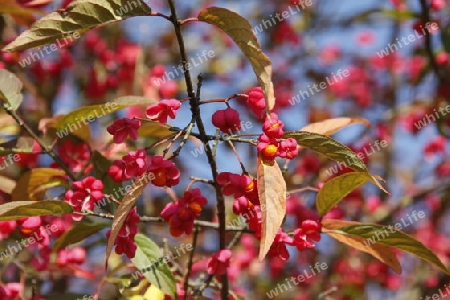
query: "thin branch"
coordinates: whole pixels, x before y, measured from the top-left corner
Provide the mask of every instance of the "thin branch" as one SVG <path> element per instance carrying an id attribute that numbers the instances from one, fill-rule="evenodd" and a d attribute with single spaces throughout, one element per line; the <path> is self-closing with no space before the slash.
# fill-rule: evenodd
<path id="1" fill-rule="evenodd" d="M 184 299 L 185 300 L 187 300 L 189 295 L 188 291 L 189 287 L 189 279 L 193 263 L 193 259 L 195 251 L 197 244 L 197 240 L 199 232 L 199 230 L 198 226 L 195 226 L 192 241 L 192 251 L 190 252 L 187 269 L 186 271 L 183 288 L 185 292 Z"/>
<path id="2" fill-rule="evenodd" d="M 425 40 L 425 45 L 426 51 L 430 65 L 433 71 L 439 80 L 443 82 L 450 83 L 450 79 L 447 78 L 445 73 L 443 71 L 445 70 L 438 66 L 434 56 L 434 51 L 431 37 L 431 33 L 426 24 L 431 22 L 430 13 L 430 9 L 428 4 L 426 0 L 420 0 L 421 12 L 421 20 L 424 26 L 426 31 Z"/>
<path id="3" fill-rule="evenodd" d="M 212 152 L 203 122 L 200 112 L 200 89 L 203 77 L 199 76 L 198 94 L 195 94 L 191 77 L 188 66 L 188 60 L 183 37 L 181 31 L 181 23 L 178 19 L 176 10 L 174 0 L 168 0 L 171 12 L 171 20 L 174 26 L 176 36 L 180 51 L 181 60 L 186 84 L 189 101 L 193 119 L 195 119 L 199 132 L 199 138 L 205 146 L 205 150 L 209 164 L 211 169 L 213 184 L 216 193 L 217 207 L 217 213 L 219 221 L 219 243 L 220 249 L 226 249 L 226 225 L 225 200 L 221 190 L 221 188 L 216 179 L 218 175 L 218 171 L 215 157 Z M 228 300 L 229 290 L 228 276 L 226 274 L 221 277 L 222 286 L 221 291 L 221 298 L 224 300 Z"/>
<path id="4" fill-rule="evenodd" d="M 218 230 L 220 229 L 220 224 L 212 222 L 199 220 L 194 220 L 194 225 L 200 227 Z M 106 219 L 114 219 L 114 215 L 107 213 L 85 212 L 74 212 L 74 214 L 85 216 L 91 216 L 98 217 Z M 161 217 L 155 217 L 143 216 L 139 218 L 141 223 L 162 223 L 167 222 Z M 254 233 L 254 231 L 247 229 L 243 229 L 240 227 L 230 226 L 226 226 L 224 230 L 231 232 L 238 232 L 242 231 L 244 233 Z"/>
<path id="5" fill-rule="evenodd" d="M 3 106 L 7 114 L 11 116 L 16 122 L 22 128 L 38 143 L 45 153 L 49 155 L 65 172 L 73 181 L 76 181 L 77 179 L 73 173 L 72 173 L 68 167 L 62 160 L 54 151 L 54 150 L 46 145 L 29 126 L 17 113 L 17 112 L 9 107 L 6 102 Z"/>
<path id="6" fill-rule="evenodd" d="M 182 148 L 183 148 L 191 133 L 194 125 L 194 122 L 190 122 L 185 132 L 185 134 L 182 139 L 179 146 L 178 147 L 173 153 L 171 157 L 168 159 L 170 160 L 178 156 Z"/>

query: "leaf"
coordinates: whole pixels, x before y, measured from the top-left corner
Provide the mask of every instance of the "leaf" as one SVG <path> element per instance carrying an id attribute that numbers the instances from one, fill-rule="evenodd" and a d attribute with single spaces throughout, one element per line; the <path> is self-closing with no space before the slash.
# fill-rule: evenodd
<path id="1" fill-rule="evenodd" d="M 74 224 L 70 230 L 65 232 L 64 234 L 57 239 L 53 247 L 55 251 L 66 247 L 69 245 L 77 243 L 98 232 L 110 226 L 110 223 L 103 222 L 101 223 L 95 223 L 88 221 L 87 222 L 85 218 L 78 222 L 74 222 Z"/>
<path id="2" fill-rule="evenodd" d="M 159 288 L 163 293 L 174 297 L 176 289 L 175 278 L 168 266 L 160 249 L 151 239 L 141 234 L 137 234 L 135 237 L 135 241 L 137 246 L 136 255 L 131 260 L 138 270 L 142 272 L 146 279 L 153 285 Z"/>
<path id="3" fill-rule="evenodd" d="M 138 3 L 137 7 L 131 7 L 131 0 L 78 0 L 73 2 L 66 7 L 64 12 L 52 12 L 34 23 L 32 27 L 24 32 L 2 50 L 10 52 L 18 51 L 37 47 L 64 39 L 73 39 L 79 37 L 80 33 L 88 30 L 102 24 L 116 21 L 120 21 L 128 17 L 137 16 L 144 16 L 150 14 L 151 10 L 143 0 L 134 0 L 133 3 Z"/>
<path id="4" fill-rule="evenodd" d="M 10 202 L 0 205 L 0 221 L 16 220 L 33 216 L 56 215 L 54 214 L 72 213 L 73 211 L 72 207 L 67 203 L 62 201 L 50 200 L 46 200 L 44 201 L 34 201 L 36 202 L 22 201 Z"/>
<path id="5" fill-rule="evenodd" d="M 154 285 L 151 285 L 147 290 L 143 296 L 145 300 L 164 300 L 165 296 L 163 292 Z"/>
<path id="6" fill-rule="evenodd" d="M 0 175 L 0 191 L 2 191 L 7 194 L 11 194 L 14 189 L 16 185 L 16 181 L 2 175 Z"/>
<path id="7" fill-rule="evenodd" d="M 173 133 L 173 131 L 170 131 L 167 127 L 162 125 L 158 122 L 144 122 L 140 127 L 138 130 L 139 137 L 160 138 L 167 136 Z"/>
<path id="8" fill-rule="evenodd" d="M 95 177 L 102 181 L 104 185 L 104 189 L 103 190 L 104 194 L 112 195 L 122 187 L 122 183 L 114 181 L 108 174 L 109 167 L 112 165 L 112 162 L 106 158 L 100 153 L 98 151 L 94 151 L 92 155 L 92 160 L 94 167 Z"/>
<path id="9" fill-rule="evenodd" d="M 358 236 L 351 236 L 339 233 L 340 232 L 324 232 L 328 235 L 342 243 L 369 254 L 376 258 L 390 267 L 398 274 L 401 274 L 402 270 L 401 266 L 396 256 L 391 247 L 377 243 L 370 246 L 368 246 L 363 242 L 367 240 Z M 362 224 L 357 222 L 338 220 L 329 219 L 327 220 L 322 220 L 322 226 L 323 230 L 332 230 L 334 231 L 345 226 L 349 225 Z"/>
<path id="10" fill-rule="evenodd" d="M 257 39 L 249 22 L 244 18 L 236 13 L 224 8 L 210 7 L 201 11 L 198 16 L 198 20 L 215 25 L 229 35 L 239 47 L 251 64 L 260 85 L 265 95 L 266 109 L 268 114 L 272 110 L 275 104 L 274 87 L 271 79 L 272 77 L 272 67 L 270 59 L 262 52 L 261 47 Z"/>
<path id="11" fill-rule="evenodd" d="M 12 192 L 12 201 L 27 201 L 40 200 L 43 196 L 43 192 L 46 190 L 57 186 L 61 186 L 65 182 L 67 182 L 67 180 L 62 179 L 61 176 L 65 176 L 65 172 L 63 170 L 51 168 L 37 168 L 29 171 L 23 174 L 19 179 L 15 188 Z"/>
<path id="12" fill-rule="evenodd" d="M 410 20 L 415 18 L 419 18 L 422 17 L 418 14 L 411 11 L 390 10 L 389 10 L 382 10 L 381 13 L 382 14 L 393 19 L 401 21 L 405 21 Z"/>
<path id="13" fill-rule="evenodd" d="M 340 202 L 340 201 L 354 190 L 371 179 L 370 175 L 364 172 L 350 172 L 337 177 L 327 181 L 319 191 L 317 195 L 316 202 L 316 207 L 321 217 L 325 215 Z"/>
<path id="14" fill-rule="evenodd" d="M 36 13 L 40 14 L 44 14 L 45 12 L 41 10 L 37 9 L 26 8 L 16 2 L 16 0 L 2 0 L 2 2 L 0 8 L 0 13 L 5 13 L 20 16 L 31 16 Z"/>
<path id="15" fill-rule="evenodd" d="M 22 83 L 15 74 L 12 73 L 5 69 L 0 69 L 0 100 L 10 109 L 14 111 L 18 109 L 23 99 L 23 96 L 21 92 L 23 86 Z"/>
<path id="16" fill-rule="evenodd" d="M 371 239 L 378 244 L 382 244 L 394 247 L 417 256 L 422 259 L 436 266 L 446 274 L 450 274 L 450 272 L 434 253 L 420 242 L 404 232 L 397 230 L 392 230 L 392 227 L 377 225 L 362 224 L 360 225 L 351 225 L 338 228 L 338 231 L 346 234 L 361 237 L 367 240 Z M 384 238 L 377 238 L 381 235 Z"/>
<path id="17" fill-rule="evenodd" d="M 296 131 L 292 132 L 286 132 L 283 138 L 293 138 L 297 141 L 299 145 L 307 147 L 330 158 L 342 163 L 346 166 L 358 172 L 365 172 L 371 176 L 371 181 L 387 194 L 388 192 L 381 184 L 378 180 L 383 180 L 378 176 L 374 176 L 370 175 L 368 170 L 363 161 L 350 149 L 337 141 L 327 136 L 319 134 L 303 131 Z"/>
<path id="18" fill-rule="evenodd" d="M 60 115 L 52 118 L 44 118 L 40 120 L 38 127 L 39 130 L 43 132 L 45 136 L 55 139 L 59 138 L 57 131 L 58 122 L 64 117 L 64 115 Z M 79 138 L 84 141 L 89 142 L 91 137 L 90 127 L 83 123 L 78 124 L 81 126 L 74 126 L 75 128 L 70 127 L 70 132 L 67 129 L 67 133 L 63 132 L 59 132 L 62 138 L 70 133 Z"/>
<path id="19" fill-rule="evenodd" d="M 301 129 L 300 131 L 305 131 L 318 134 L 327 135 L 331 135 L 343 128 L 351 124 L 360 123 L 370 127 L 370 123 L 366 119 L 360 118 L 353 118 L 341 117 L 337 118 L 329 119 L 319 122 L 309 124 Z"/>
<path id="20" fill-rule="evenodd" d="M 33 153 L 33 149 L 34 139 L 27 137 L 21 136 L 16 139 L 11 140 L 7 142 L 3 143 L 0 144 L 0 156 L 2 156 L 17 153 Z M 14 155 L 11 158 L 10 164 L 11 163 L 13 163 L 19 160 L 18 156 Z"/>
<path id="21" fill-rule="evenodd" d="M 349 167 L 356 171 L 363 172 L 369 172 L 363 161 L 350 149 L 344 145 L 333 139 L 327 136 L 310 132 L 300 131 L 290 132 L 285 133 L 284 138 L 294 138 L 298 143 L 298 144 L 309 148 L 339 162 L 343 162 Z"/>
<path id="22" fill-rule="evenodd" d="M 144 105 L 144 106 L 153 104 L 157 102 L 157 100 L 136 96 L 126 96 L 124 97 L 120 97 L 112 101 L 105 104 L 87 106 L 79 108 L 71 112 L 60 119 L 57 124 L 58 136 L 64 136 L 73 131 L 86 126 L 89 122 L 93 122 L 95 119 L 114 112 L 131 106 L 140 105 Z"/>
<path id="23" fill-rule="evenodd" d="M 257 167 L 257 181 L 258 193 L 261 205 L 262 217 L 262 229 L 261 242 L 259 254 L 259 260 L 262 261 L 270 249 L 276 234 L 281 225 L 286 213 L 286 183 L 278 165 L 275 161 L 270 165 L 263 162 L 258 158 Z"/>
<path id="24" fill-rule="evenodd" d="M 146 182 L 145 178 L 150 175 L 148 173 L 144 173 L 140 178 L 135 181 L 141 184 L 133 184 L 131 189 L 127 192 L 121 202 L 114 215 L 113 222 L 111 226 L 111 231 L 110 236 L 108 240 L 106 251 L 106 265 L 116 238 L 122 226 L 125 221 L 128 214 L 134 205 L 136 201 L 146 187 Z M 143 179 L 144 183 L 141 182 Z"/>

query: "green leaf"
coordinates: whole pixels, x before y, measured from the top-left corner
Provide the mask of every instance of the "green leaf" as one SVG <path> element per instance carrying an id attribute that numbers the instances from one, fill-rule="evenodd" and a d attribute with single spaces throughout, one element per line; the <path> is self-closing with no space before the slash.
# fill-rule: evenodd
<path id="1" fill-rule="evenodd" d="M 154 243 L 151 239 L 141 234 L 137 234 L 135 237 L 135 241 L 137 245 L 136 255 L 131 260 L 138 270 L 140 270 L 148 281 L 160 289 L 164 293 L 173 297 L 174 297 L 176 289 L 175 282 L 176 284 L 175 278 L 165 261 L 163 254 L 158 245 Z"/>
<path id="2" fill-rule="evenodd" d="M 382 10 L 381 13 L 383 15 L 391 18 L 397 20 L 401 21 L 405 21 L 410 20 L 416 18 L 420 18 L 420 15 L 411 11 L 407 11 L 391 10 Z"/>
<path id="3" fill-rule="evenodd" d="M 21 81 L 17 77 L 16 75 L 12 73 L 5 69 L 0 69 L 0 99 L 2 103 L 10 109 L 14 111 L 18 109 L 23 100 L 23 96 L 21 92 L 23 86 Z"/>
<path id="4" fill-rule="evenodd" d="M 349 148 L 328 136 L 310 132 L 302 131 L 296 131 L 292 132 L 286 132 L 283 138 L 293 138 L 297 141 L 299 145 L 309 148 L 328 157 L 344 164 L 348 167 L 356 171 L 369 174 L 372 182 L 387 194 L 389 192 L 380 184 L 379 179 L 383 180 L 378 176 L 374 176 L 370 175 L 369 171 L 363 161 Z"/>
<path id="5" fill-rule="evenodd" d="M 57 214 L 72 213 L 73 211 L 72 207 L 67 203 L 62 201 L 48 200 L 43 201 L 38 201 L 34 202 L 26 201 L 20 201 L 10 202 L 0 205 L 0 221 L 16 220 L 19 219 L 35 216 L 53 215 Z"/>
<path id="6" fill-rule="evenodd" d="M 268 113 L 274 106 L 275 102 L 274 89 L 272 81 L 272 67 L 270 59 L 262 52 L 261 47 L 257 39 L 249 22 L 244 18 L 238 14 L 224 8 L 210 7 L 201 11 L 198 16 L 198 20 L 215 25 L 229 35 L 239 47 L 249 61 L 257 77 L 259 83 L 265 95 L 266 107 Z"/>
<path id="7" fill-rule="evenodd" d="M 58 135 L 63 136 L 67 135 L 74 128 L 76 129 L 86 125 L 86 123 L 94 121 L 94 120 L 103 116 L 128 107 L 140 105 L 141 106 L 145 106 L 157 103 L 157 100 L 147 98 L 138 96 L 126 96 L 124 97 L 120 97 L 112 101 L 105 104 L 98 105 L 94 105 L 82 107 L 75 110 L 66 115 L 59 120 L 57 125 Z"/>
<path id="8" fill-rule="evenodd" d="M 143 0 L 78 0 L 73 2 L 66 7 L 64 12 L 52 12 L 34 23 L 32 27 L 24 32 L 2 50 L 10 52 L 18 51 L 33 48 L 58 41 L 58 46 L 60 42 L 65 45 L 70 41 L 72 41 L 80 36 L 80 34 L 97 26 L 103 24 L 122 20 L 134 16 L 144 16 L 150 14 L 151 10 Z"/>
<path id="9" fill-rule="evenodd" d="M 293 138 L 297 141 L 299 145 L 307 147 L 328 157 L 337 161 L 345 163 L 349 167 L 356 171 L 368 173 L 368 170 L 363 161 L 350 149 L 344 145 L 333 139 L 327 136 L 309 132 L 303 131 L 298 131 L 294 132 L 289 132 L 285 133 L 284 138 Z"/>
<path id="10" fill-rule="evenodd" d="M 112 195 L 116 192 L 122 187 L 122 183 L 114 181 L 108 174 L 108 170 L 112 162 L 106 158 L 100 153 L 98 151 L 94 151 L 91 159 L 94 167 L 95 177 L 103 182 L 104 186 L 103 193 L 105 194 Z M 110 201 L 107 202 L 112 204 Z"/>
<path id="11" fill-rule="evenodd" d="M 363 172 L 350 172 L 352 173 L 347 173 L 327 181 L 319 191 L 317 195 L 316 202 L 316 207 L 320 215 L 323 216 L 329 212 L 333 208 L 345 197 L 349 194 L 354 190 L 371 179 L 371 178 L 367 173 Z"/>
<path id="12" fill-rule="evenodd" d="M 401 231 L 395 230 L 391 227 L 378 225 L 351 225 L 338 228 L 336 232 L 341 232 L 345 234 L 354 235 L 365 238 L 369 241 L 391 246 L 417 256 L 422 259 L 433 264 L 448 275 L 450 272 L 434 253 L 420 242 L 409 235 Z"/>
<path id="13" fill-rule="evenodd" d="M 54 245 L 53 249 L 56 251 L 63 248 L 67 247 L 69 245 L 77 243 L 98 232 L 110 226 L 110 223 L 103 222 L 101 223 L 93 223 L 84 219 L 79 222 L 75 222 L 72 228 L 57 239 Z"/>

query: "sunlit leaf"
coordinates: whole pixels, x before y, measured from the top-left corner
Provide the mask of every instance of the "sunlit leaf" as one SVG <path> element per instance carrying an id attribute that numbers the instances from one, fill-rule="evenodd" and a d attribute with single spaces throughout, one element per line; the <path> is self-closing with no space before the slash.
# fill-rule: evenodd
<path id="1" fill-rule="evenodd" d="M 332 237 L 340 242 L 356 249 L 367 253 L 371 255 L 387 265 L 393 269 L 397 274 L 401 274 L 402 270 L 401 266 L 393 250 L 389 246 L 378 243 L 369 246 L 364 243 L 367 240 L 361 237 L 343 234 L 334 231 L 342 227 L 350 225 L 358 225 L 362 223 L 349 221 L 327 219 L 322 221 L 322 229 L 326 231 L 330 230 L 334 232 L 324 232 L 328 235 Z"/>
<path id="2" fill-rule="evenodd" d="M 258 159 L 257 166 L 257 181 L 258 193 L 261 205 L 262 217 L 262 231 L 259 255 L 259 260 L 262 261 L 270 249 L 276 234 L 281 225 L 286 213 L 286 183 L 282 175 L 282 173 L 277 163 L 267 164 Z"/>
<path id="3" fill-rule="evenodd" d="M 358 187 L 371 180 L 371 176 L 364 172 L 352 172 L 341 175 L 326 182 L 319 191 L 317 195 L 316 202 L 316 207 L 320 215 L 323 216 L 329 212 L 333 208 L 345 197 Z"/>
<path id="4" fill-rule="evenodd" d="M 147 290 L 144 295 L 144 299 L 147 300 L 164 300 L 165 296 L 163 292 L 154 285 L 151 285 Z"/>
<path id="5" fill-rule="evenodd" d="M 161 138 L 165 136 L 167 136 L 173 133 L 173 131 L 171 131 L 166 127 L 168 126 L 164 126 L 157 122 L 143 122 L 141 126 L 138 130 L 139 137 L 157 138 Z"/>
<path id="6" fill-rule="evenodd" d="M 23 95 L 21 94 L 22 86 L 23 88 L 22 82 L 18 79 L 16 75 L 5 69 L 0 69 L 0 100 L 10 109 L 14 111 L 18 109 L 23 99 Z"/>
<path id="7" fill-rule="evenodd" d="M 135 241 L 137 246 L 136 255 L 131 260 L 136 267 L 150 283 L 154 285 L 164 293 L 173 297 L 174 297 L 176 289 L 175 282 L 176 284 L 175 278 L 168 266 L 161 250 L 151 239 L 141 234 L 137 234 L 135 237 Z"/>
<path id="8" fill-rule="evenodd" d="M 244 18 L 238 14 L 224 8 L 214 7 L 210 7 L 201 11 L 198 16 L 198 20 L 212 24 L 216 26 L 228 34 L 239 47 L 251 64 L 256 75 L 259 83 L 264 92 L 266 103 L 266 108 L 268 112 L 274 107 L 275 103 L 274 89 L 272 81 L 272 67 L 270 59 L 262 52 L 261 47 L 255 35 L 249 22 Z"/>
<path id="9" fill-rule="evenodd" d="M 49 137 L 53 139 L 60 137 L 62 138 L 70 133 L 75 136 L 86 142 L 90 142 L 91 135 L 91 131 L 89 125 L 90 124 L 84 124 L 84 122 L 80 122 L 73 125 L 77 125 L 70 127 L 67 131 L 62 130 L 58 132 L 57 130 L 58 124 L 60 120 L 66 116 L 60 115 L 50 118 L 44 118 L 39 121 L 38 129 L 44 133 L 44 135 Z"/>
<path id="10" fill-rule="evenodd" d="M 76 109 L 58 120 L 57 125 L 57 136 L 62 137 L 67 135 L 70 133 L 83 127 L 97 119 L 103 116 L 128 107 L 138 105 L 145 106 L 153 104 L 157 102 L 157 100 L 136 96 L 127 96 L 123 97 L 120 97 L 112 101 L 105 104 L 87 106 Z"/>
<path id="11" fill-rule="evenodd" d="M 366 119 L 360 118 L 353 118 L 341 117 L 337 118 L 329 119 L 319 122 L 309 124 L 301 129 L 300 131 L 305 131 L 318 134 L 327 135 L 331 135 L 343 128 L 351 124 L 360 123 L 370 127 L 370 123 Z"/>
<path id="12" fill-rule="evenodd" d="M 309 132 L 301 131 L 297 131 L 295 132 L 289 132 L 285 133 L 285 138 L 293 138 L 297 141 L 299 145 L 304 146 L 322 154 L 328 157 L 337 161 L 345 163 L 349 167 L 356 171 L 363 172 L 369 172 L 363 161 L 350 149 L 348 147 L 329 137 L 324 135 Z"/>
<path id="13" fill-rule="evenodd" d="M 41 200 L 45 189 L 41 188 L 44 186 L 48 189 L 59 186 L 68 181 L 60 177 L 65 176 L 65 172 L 63 170 L 52 168 L 35 168 L 23 174 L 19 179 L 15 188 L 12 193 L 12 201 L 26 201 Z"/>
<path id="14" fill-rule="evenodd" d="M 73 40 L 79 37 L 80 34 L 99 25 L 116 21 L 120 21 L 128 17 L 137 16 L 144 16 L 150 14 L 151 10 L 143 0 L 133 0 L 134 5 L 131 7 L 131 1 L 127 0 L 78 0 L 73 2 L 66 7 L 64 12 L 52 12 L 34 23 L 32 27 L 24 32 L 12 42 L 3 49 L 10 52 L 28 49 L 63 40 L 65 40 L 61 43 L 67 43 L 67 40 Z"/>
<path id="15" fill-rule="evenodd" d="M 336 229 L 341 233 L 364 238 L 368 241 L 371 239 L 377 243 L 378 243 L 394 247 L 417 256 L 422 259 L 437 266 L 441 270 L 447 274 L 450 274 L 450 272 L 447 268 L 432 251 L 420 242 L 409 235 L 392 227 L 377 225 L 370 225 L 363 224 L 359 225 L 350 225 Z"/>

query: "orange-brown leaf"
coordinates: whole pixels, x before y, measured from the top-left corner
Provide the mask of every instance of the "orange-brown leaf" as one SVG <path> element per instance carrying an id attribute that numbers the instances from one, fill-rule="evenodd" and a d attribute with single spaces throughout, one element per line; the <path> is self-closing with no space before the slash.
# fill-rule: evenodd
<path id="1" fill-rule="evenodd" d="M 113 245 L 116 238 L 121 228 L 125 221 L 128 214 L 133 207 L 136 201 L 143 191 L 145 189 L 147 180 L 143 179 L 150 174 L 144 173 L 140 178 L 136 179 L 135 183 L 131 189 L 126 193 L 121 202 L 114 215 L 113 222 L 111 226 L 111 231 L 110 236 L 108 240 L 106 251 L 106 262 L 105 266 L 107 266 L 107 262 L 112 250 Z"/>
<path id="2" fill-rule="evenodd" d="M 360 123 L 370 127 L 370 123 L 366 119 L 360 118 L 355 118 L 341 117 L 339 118 L 335 118 L 329 119 L 319 122 L 309 124 L 301 129 L 301 131 L 306 131 L 319 134 L 326 135 L 331 135 L 343 128 L 351 124 Z"/>
<path id="3" fill-rule="evenodd" d="M 402 270 L 401 266 L 396 256 L 391 247 L 378 243 L 368 246 L 363 242 L 367 240 L 361 237 L 349 235 L 342 234 L 335 232 L 324 232 L 340 242 L 359 250 L 367 253 L 371 255 L 387 265 L 393 269 L 397 274 L 401 274 Z M 360 225 L 361 223 L 352 221 L 334 220 L 329 219 L 322 221 L 322 226 L 323 230 L 336 230 L 342 227 L 352 225 Z"/>
<path id="4" fill-rule="evenodd" d="M 261 205 L 262 217 L 262 229 L 261 242 L 259 256 L 259 260 L 262 261 L 270 249 L 276 234 L 281 225 L 286 213 L 286 183 L 282 175 L 282 173 L 277 163 L 267 164 L 258 159 L 257 166 L 257 171 L 258 193 Z"/>

